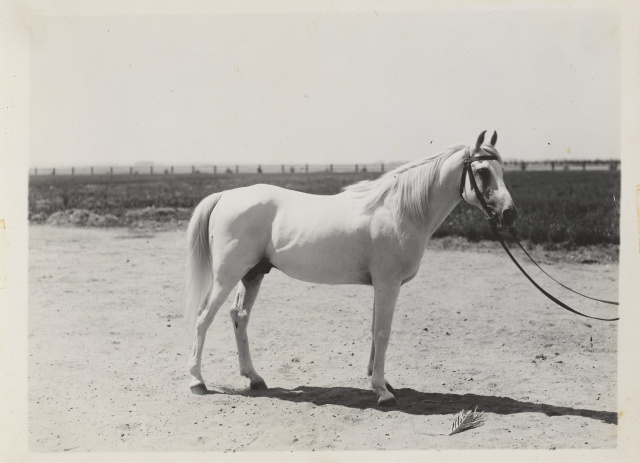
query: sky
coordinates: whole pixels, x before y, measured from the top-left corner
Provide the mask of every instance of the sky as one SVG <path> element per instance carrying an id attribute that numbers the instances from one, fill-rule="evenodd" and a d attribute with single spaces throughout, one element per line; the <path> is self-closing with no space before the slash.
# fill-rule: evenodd
<path id="1" fill-rule="evenodd" d="M 357 12 L 264 14 L 38 16 L 32 20 L 30 56 L 30 167 L 121 165 L 150 162 L 161 165 L 404 162 L 433 154 L 457 143 L 473 144 L 481 130 L 498 131 L 498 148 L 505 160 L 620 159 L 620 63 L 619 40 L 615 17 L 607 9 L 484 9 L 469 10 L 393 11 L 362 10 Z"/>

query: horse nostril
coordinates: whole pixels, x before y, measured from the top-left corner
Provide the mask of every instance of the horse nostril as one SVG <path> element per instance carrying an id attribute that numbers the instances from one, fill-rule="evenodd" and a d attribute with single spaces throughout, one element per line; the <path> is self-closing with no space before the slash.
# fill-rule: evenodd
<path id="1" fill-rule="evenodd" d="M 515 221 L 517 217 L 517 211 L 514 207 L 510 207 L 503 211 L 503 222 L 507 225 L 512 225 Z"/>

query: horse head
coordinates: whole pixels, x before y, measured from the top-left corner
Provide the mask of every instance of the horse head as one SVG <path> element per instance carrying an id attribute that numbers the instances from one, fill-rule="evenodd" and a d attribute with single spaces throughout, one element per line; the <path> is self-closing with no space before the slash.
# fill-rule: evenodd
<path id="1" fill-rule="evenodd" d="M 481 209 L 485 217 L 495 222 L 498 228 L 509 228 L 513 227 L 518 214 L 510 194 L 505 185 L 503 179 L 504 170 L 501 157 L 495 147 L 497 140 L 497 132 L 494 132 L 489 144 L 484 144 L 485 130 L 479 136 L 473 149 L 470 147 L 466 148 L 460 185 L 460 195 L 464 201 Z"/>

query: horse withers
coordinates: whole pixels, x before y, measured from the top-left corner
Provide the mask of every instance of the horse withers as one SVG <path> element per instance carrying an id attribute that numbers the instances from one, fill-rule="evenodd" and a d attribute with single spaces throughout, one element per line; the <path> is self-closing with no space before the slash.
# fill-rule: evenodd
<path id="1" fill-rule="evenodd" d="M 484 131 L 473 147 L 455 146 L 434 156 L 403 165 L 374 180 L 355 183 L 336 195 L 312 195 L 268 185 L 256 185 L 215 193 L 206 198 L 196 207 L 188 227 L 188 253 L 185 291 L 186 301 L 185 316 L 195 336 L 189 363 L 191 391 L 196 394 L 208 393 L 201 371 L 201 361 L 206 332 L 219 309 L 235 286 L 237 291 L 231 311 L 239 358 L 240 374 L 248 378 L 252 389 L 265 389 L 267 384 L 254 368 L 250 355 L 247 328 L 252 307 L 265 274 L 274 267 L 292 278 L 314 283 L 371 285 L 374 290 L 371 353 L 367 371 L 380 405 L 397 406 L 392 387 L 385 381 L 384 365 L 395 305 L 401 286 L 416 275 L 428 240 L 461 199 L 477 207 L 500 228 L 512 227 L 517 216 L 511 197 L 504 184 L 502 160 L 495 147 L 498 135 L 494 133 L 489 144 L 484 144 Z"/>

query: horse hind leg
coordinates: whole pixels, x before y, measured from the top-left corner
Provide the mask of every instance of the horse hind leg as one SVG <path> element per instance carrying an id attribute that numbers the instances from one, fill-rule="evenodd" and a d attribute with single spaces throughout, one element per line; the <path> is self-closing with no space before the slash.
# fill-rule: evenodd
<path id="1" fill-rule="evenodd" d="M 230 280 L 222 281 L 220 279 L 214 278 L 213 286 L 206 300 L 202 305 L 199 311 L 196 323 L 194 344 L 189 361 L 189 370 L 192 377 L 190 387 L 192 393 L 200 395 L 206 394 L 208 391 L 201 373 L 201 362 L 206 333 L 219 309 L 225 301 L 237 281 Z"/>
<path id="2" fill-rule="evenodd" d="M 247 330 L 247 326 L 249 322 L 251 310 L 256 299 L 264 276 L 263 274 L 259 274 L 252 279 L 243 278 L 237 286 L 237 291 L 233 305 L 230 311 L 238 352 L 240 374 L 250 380 L 250 385 L 251 389 L 267 389 L 267 386 L 263 379 L 255 370 L 251 360 Z"/>

